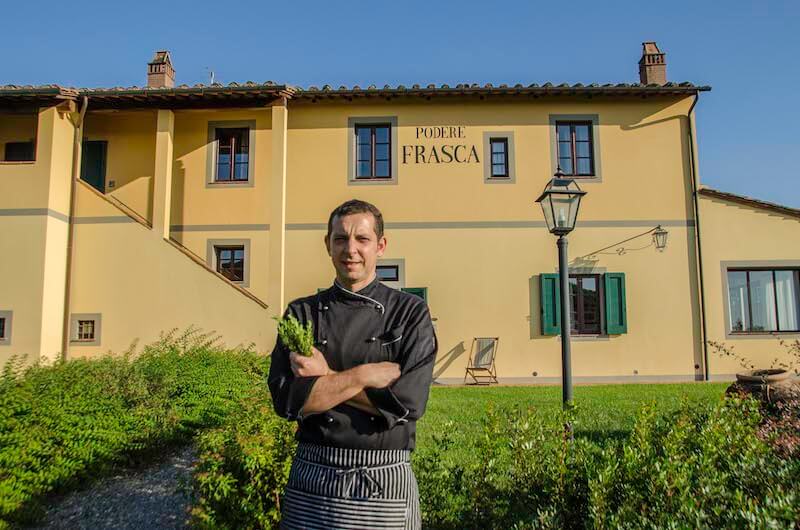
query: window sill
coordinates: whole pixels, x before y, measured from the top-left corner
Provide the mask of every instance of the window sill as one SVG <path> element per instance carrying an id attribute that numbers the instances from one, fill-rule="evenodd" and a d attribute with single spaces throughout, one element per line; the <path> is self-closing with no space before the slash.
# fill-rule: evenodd
<path id="1" fill-rule="evenodd" d="M 231 283 L 239 287 L 245 288 L 249 288 L 249 283 L 244 280 L 233 280 L 224 276 L 223 274 L 218 271 L 215 271 L 218 273 L 224 278 Z"/>
<path id="2" fill-rule="evenodd" d="M 96 339 L 71 339 L 70 342 L 72 344 L 83 344 L 94 345 L 98 345 L 98 343 Z"/>
<path id="3" fill-rule="evenodd" d="M 483 181 L 484 184 L 515 184 L 516 182 L 514 176 L 498 177 L 500 176 L 488 177 L 484 176 Z"/>
<path id="4" fill-rule="evenodd" d="M 602 340 L 611 340 L 611 335 L 588 335 L 590 334 L 582 335 L 576 335 L 570 334 L 569 339 L 578 342 L 586 342 Z"/>
<path id="5" fill-rule="evenodd" d="M 0 165 L 32 165 L 36 163 L 35 159 L 29 161 L 0 161 Z"/>
<path id="6" fill-rule="evenodd" d="M 729 331 L 728 335 L 732 337 L 742 336 L 747 337 L 775 337 L 786 334 L 800 334 L 800 330 L 788 330 L 786 331 L 752 331 L 748 332 L 744 331 Z"/>
<path id="7" fill-rule="evenodd" d="M 206 185 L 216 187 L 216 186 L 225 187 L 252 187 L 252 181 L 248 180 L 238 180 L 236 181 L 208 181 Z"/>
<path id="8" fill-rule="evenodd" d="M 388 184 L 397 184 L 397 177 L 384 177 L 356 178 L 352 177 L 348 179 L 348 184 L 353 185 L 364 185 L 377 184 L 381 185 Z"/>

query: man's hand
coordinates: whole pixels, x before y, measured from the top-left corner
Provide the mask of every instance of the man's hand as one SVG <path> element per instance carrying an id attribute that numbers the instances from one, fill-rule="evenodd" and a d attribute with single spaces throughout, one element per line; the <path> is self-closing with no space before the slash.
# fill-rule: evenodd
<path id="1" fill-rule="evenodd" d="M 400 375 L 400 371 L 399 364 L 390 362 L 383 362 L 379 363 L 370 363 L 358 366 L 359 375 L 359 379 L 365 383 L 371 384 L 364 384 L 364 388 L 374 386 L 378 389 L 389 385 L 398 379 Z M 358 394 L 344 403 L 374 415 L 380 413 L 363 390 Z"/>
<path id="2" fill-rule="evenodd" d="M 320 352 L 315 354 L 310 358 L 292 357 L 294 373 L 299 375 L 310 374 L 321 376 L 312 387 L 304 405 L 300 411 L 303 417 L 326 411 L 342 403 L 347 402 L 362 393 L 365 387 L 374 387 L 381 388 L 389 385 L 400 377 L 400 369 L 398 364 L 389 362 L 363 364 L 341 372 L 330 371 Z M 378 413 L 376 408 L 373 413 Z"/>
<path id="3" fill-rule="evenodd" d="M 370 363 L 361 365 L 357 367 L 359 372 L 358 376 L 360 381 L 364 387 L 384 388 L 388 386 L 399 378 L 401 374 L 399 364 L 391 362 L 380 362 L 376 363 Z"/>
<path id="4" fill-rule="evenodd" d="M 295 352 L 290 352 L 290 363 L 293 374 L 297 377 L 324 376 L 333 373 L 330 369 L 324 356 L 319 350 L 312 346 L 312 355 L 308 357 L 299 354 Z"/>
<path id="5" fill-rule="evenodd" d="M 399 364 L 391 362 L 366 363 L 357 367 L 359 380 L 364 387 L 384 388 L 400 378 L 400 368 Z M 331 370 L 324 356 L 319 350 L 312 346 L 312 354 L 310 358 L 290 351 L 290 363 L 293 374 L 297 377 L 324 376 L 337 373 Z"/>

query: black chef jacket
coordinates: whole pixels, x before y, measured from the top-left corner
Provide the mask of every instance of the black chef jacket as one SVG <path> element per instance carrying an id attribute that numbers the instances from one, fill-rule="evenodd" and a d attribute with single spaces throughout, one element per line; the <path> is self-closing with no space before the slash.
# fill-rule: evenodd
<path id="1" fill-rule="evenodd" d="M 425 412 L 438 344 L 427 304 L 420 297 L 384 286 L 377 277 L 372 282 L 357 292 L 348 290 L 336 280 L 330 288 L 315 295 L 297 299 L 290 303 L 283 317 L 291 314 L 304 325 L 311 320 L 314 331 L 315 347 L 321 351 L 332 370 L 343 371 L 361 364 L 388 361 L 399 363 L 401 376 L 387 388 L 366 388 L 365 392 L 380 415 L 372 414 L 343 403 L 327 411 L 303 416 L 300 412 L 318 376 L 295 377 L 291 369 L 288 350 L 278 338 L 272 354 L 268 383 L 277 415 L 299 422 L 296 440 L 323 445 L 361 449 L 414 449 L 416 422 Z"/>

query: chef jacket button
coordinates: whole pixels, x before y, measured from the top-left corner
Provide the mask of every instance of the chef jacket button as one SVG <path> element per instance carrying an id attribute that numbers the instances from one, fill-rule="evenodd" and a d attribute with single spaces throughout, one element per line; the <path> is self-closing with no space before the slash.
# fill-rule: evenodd
<path id="1" fill-rule="evenodd" d="M 326 345 L 328 341 L 326 340 L 328 339 L 323 339 L 325 340 L 322 340 L 321 344 L 324 345 Z"/>
<path id="2" fill-rule="evenodd" d="M 371 421 L 375 421 L 376 419 L 376 417 L 374 416 L 372 416 L 370 417 Z"/>
<path id="3" fill-rule="evenodd" d="M 329 308 L 327 305 L 325 306 L 323 306 L 323 310 L 327 311 Z"/>
<path id="4" fill-rule="evenodd" d="M 367 340 L 369 340 L 369 342 L 373 342 L 377 340 L 377 337 L 371 337 Z"/>
<path id="5" fill-rule="evenodd" d="M 328 423 L 332 423 L 334 421 L 333 417 L 328 417 L 327 420 Z"/>

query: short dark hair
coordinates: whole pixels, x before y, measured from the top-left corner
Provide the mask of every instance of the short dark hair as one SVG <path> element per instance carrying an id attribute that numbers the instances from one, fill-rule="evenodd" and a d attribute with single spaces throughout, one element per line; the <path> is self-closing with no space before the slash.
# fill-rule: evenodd
<path id="1" fill-rule="evenodd" d="M 327 229 L 326 239 L 330 238 L 332 231 L 333 218 L 338 217 L 343 217 L 347 215 L 359 213 L 371 213 L 375 219 L 374 226 L 375 232 L 379 240 L 384 234 L 384 226 L 382 214 L 379 209 L 372 204 L 368 202 L 356 199 L 351 199 L 336 207 L 331 213 L 329 217 Z"/>

